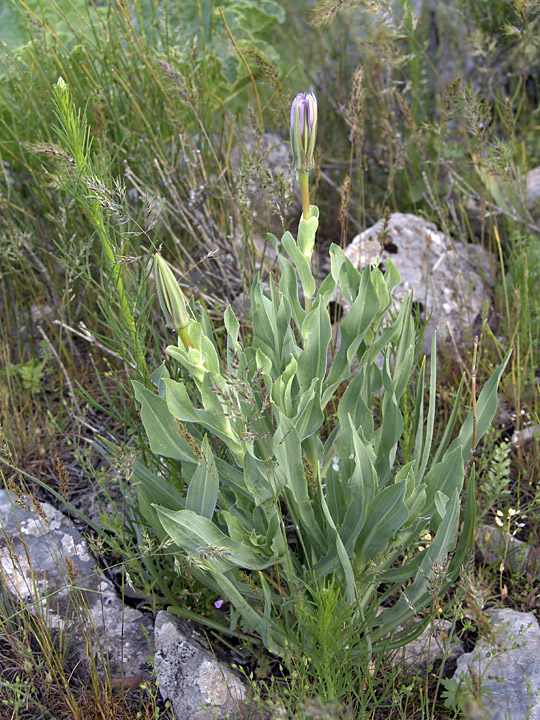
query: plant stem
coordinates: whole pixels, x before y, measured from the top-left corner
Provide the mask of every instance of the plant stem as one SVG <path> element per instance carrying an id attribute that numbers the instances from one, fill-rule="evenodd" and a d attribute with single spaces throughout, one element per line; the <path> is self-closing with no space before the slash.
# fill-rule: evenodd
<path id="1" fill-rule="evenodd" d="M 89 210 L 90 217 L 96 228 L 105 258 L 106 269 L 113 282 L 113 286 L 118 295 L 122 320 L 132 339 L 134 347 L 137 369 L 147 385 L 149 381 L 149 372 L 136 324 L 133 310 L 130 304 L 123 280 L 121 267 L 112 244 L 99 204 L 95 202 Z"/>
<path id="2" fill-rule="evenodd" d="M 181 340 L 186 350 L 188 350 L 193 347 L 187 328 L 184 328 L 178 331 L 179 338 L 181 339 Z"/>
<path id="3" fill-rule="evenodd" d="M 310 216 L 309 184 L 309 172 L 298 172 L 297 175 L 301 190 L 302 205 L 303 217 L 306 221 Z"/>

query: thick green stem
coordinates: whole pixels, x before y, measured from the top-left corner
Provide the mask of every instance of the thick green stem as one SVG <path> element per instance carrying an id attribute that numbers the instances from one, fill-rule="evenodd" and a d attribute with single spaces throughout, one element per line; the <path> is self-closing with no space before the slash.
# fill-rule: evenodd
<path id="1" fill-rule="evenodd" d="M 303 216 L 305 220 L 309 219 L 310 215 L 309 183 L 309 172 L 298 172 L 297 174 L 300 185 L 301 190 L 302 206 Z"/>
<path id="2" fill-rule="evenodd" d="M 187 328 L 183 328 L 178 330 L 178 333 L 179 337 L 183 344 L 186 350 L 188 350 L 193 347 Z"/>

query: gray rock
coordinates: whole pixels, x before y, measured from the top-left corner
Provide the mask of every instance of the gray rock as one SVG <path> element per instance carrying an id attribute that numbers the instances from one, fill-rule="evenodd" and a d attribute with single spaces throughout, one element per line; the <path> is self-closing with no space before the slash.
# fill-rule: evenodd
<path id="1" fill-rule="evenodd" d="M 540 438 L 540 423 L 535 425 L 528 425 L 521 430 L 517 430 L 513 433 L 512 440 L 512 444 L 518 446 L 523 446 L 539 438 Z"/>
<path id="2" fill-rule="evenodd" d="M 0 490 L 0 562 L 3 583 L 9 592 L 24 603 L 32 612 L 41 613 L 51 628 L 69 628 L 73 649 L 83 664 L 87 660 L 90 643 L 99 665 L 100 659 L 108 657 L 108 669 L 112 676 L 134 677 L 144 674 L 148 658 L 152 655 L 151 638 L 151 620 L 135 609 L 124 606 L 110 581 L 100 573 L 83 537 L 70 520 L 48 503 L 30 504 L 24 510 L 6 490 Z"/>
<path id="3" fill-rule="evenodd" d="M 490 636 L 479 640 L 473 652 L 462 655 L 458 660 L 455 677 L 465 689 L 471 677 L 479 679 L 487 717 L 491 720 L 540 720 L 540 631 L 537 619 L 532 613 L 524 613 L 505 609 L 494 611 L 490 614 L 491 624 Z"/>
<path id="4" fill-rule="evenodd" d="M 464 652 L 463 644 L 451 636 L 453 625 L 449 620 L 439 620 L 426 628 L 420 636 L 396 652 L 396 659 L 403 663 L 405 667 L 417 670 L 423 670 L 436 659 L 443 656 L 450 660 L 456 658 Z"/>
<path id="5" fill-rule="evenodd" d="M 507 534 L 505 527 L 501 528 L 487 525 L 478 528 L 477 535 L 477 546 L 488 564 L 504 562 L 505 567 L 513 573 L 529 573 L 540 580 L 540 551 L 527 543 Z"/>
<path id="6" fill-rule="evenodd" d="M 540 167 L 536 167 L 528 172 L 525 179 L 526 183 L 526 190 L 527 206 L 530 211 L 534 221 L 538 222 L 540 215 Z"/>
<path id="7" fill-rule="evenodd" d="M 206 647 L 201 636 L 192 625 L 164 611 L 159 611 L 155 623 L 155 643 L 156 651 L 154 659 L 155 672 L 163 700 L 170 700 L 177 717 L 183 720 L 225 720 L 225 718 L 241 716 L 241 706 L 248 700 L 249 689 L 246 683 L 225 664 L 218 661 L 214 654 Z"/>
<path id="8" fill-rule="evenodd" d="M 345 253 L 354 265 L 361 268 L 380 259 L 383 267 L 389 258 L 395 264 L 401 275 L 401 282 L 394 294 L 398 307 L 409 291 L 413 290 L 416 307 L 422 319 L 429 318 L 424 337 L 424 351 L 429 354 L 433 334 L 436 329 L 438 341 L 472 342 L 471 330 L 480 313 L 487 298 L 487 288 L 491 279 L 490 257 L 480 246 L 468 245 L 453 240 L 437 229 L 435 225 L 415 215 L 394 213 L 387 222 L 382 220 L 355 237 L 345 249 Z"/>

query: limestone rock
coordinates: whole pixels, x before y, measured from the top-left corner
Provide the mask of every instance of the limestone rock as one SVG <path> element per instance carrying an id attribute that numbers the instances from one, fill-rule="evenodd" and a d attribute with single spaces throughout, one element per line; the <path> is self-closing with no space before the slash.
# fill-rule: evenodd
<path id="1" fill-rule="evenodd" d="M 532 613 L 523 613 L 507 609 L 491 612 L 491 637 L 480 638 L 473 652 L 464 654 L 458 659 L 455 677 L 466 688 L 467 680 L 471 675 L 480 679 L 482 691 L 482 696 L 488 720 L 540 720 L 540 631 L 537 619 Z"/>
<path id="2" fill-rule="evenodd" d="M 83 537 L 70 520 L 47 502 L 33 508 L 29 503 L 27 509 L 23 509 L 6 490 L 0 490 L 0 564 L 3 584 L 10 593 L 19 599 L 32 611 L 41 613 L 52 628 L 69 627 L 73 649 L 82 662 L 86 661 L 88 651 L 87 642 L 94 643 L 94 651 L 97 659 L 107 656 L 110 671 L 113 676 L 133 677 L 144 673 L 151 651 L 151 620 L 135 609 L 124 606 L 111 582 L 100 573 Z"/>
<path id="3" fill-rule="evenodd" d="M 388 258 L 395 264 L 401 275 L 401 283 L 393 294 L 398 306 L 409 291 L 413 289 L 415 306 L 422 320 L 429 318 L 424 337 L 424 351 L 429 354 L 433 334 L 436 329 L 438 342 L 453 340 L 457 343 L 472 341 L 472 328 L 479 317 L 487 297 L 487 288 L 491 279 L 491 267 L 489 255 L 480 246 L 468 245 L 453 240 L 437 229 L 434 224 L 412 214 L 393 213 L 387 222 L 381 220 L 357 236 L 345 249 L 345 253 L 354 265 L 361 268 L 380 259 L 383 269 Z"/>
<path id="4" fill-rule="evenodd" d="M 242 717 L 241 708 L 248 697 L 248 688 L 245 682 L 224 663 L 219 662 L 213 653 L 205 646 L 202 636 L 195 630 L 194 626 L 164 611 L 159 611 L 155 623 L 155 670 L 161 694 L 164 700 L 170 700 L 177 717 L 183 720 L 206 720 L 210 717 L 220 720 L 231 717 Z"/>

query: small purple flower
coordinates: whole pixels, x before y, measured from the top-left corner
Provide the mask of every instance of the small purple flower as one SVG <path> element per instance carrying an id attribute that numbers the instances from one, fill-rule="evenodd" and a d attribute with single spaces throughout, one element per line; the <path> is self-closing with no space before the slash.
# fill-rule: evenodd
<path id="1" fill-rule="evenodd" d="M 216 609 L 220 609 L 223 605 L 225 602 L 226 601 L 222 598 L 214 602 L 214 605 Z"/>
<path id="2" fill-rule="evenodd" d="M 318 116 L 316 96 L 312 93 L 299 93 L 295 97 L 291 106 L 290 138 L 294 164 L 297 172 L 307 172 L 314 167 L 313 155 L 316 135 Z"/>

